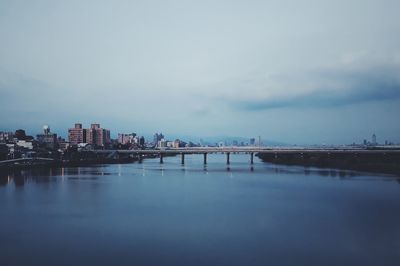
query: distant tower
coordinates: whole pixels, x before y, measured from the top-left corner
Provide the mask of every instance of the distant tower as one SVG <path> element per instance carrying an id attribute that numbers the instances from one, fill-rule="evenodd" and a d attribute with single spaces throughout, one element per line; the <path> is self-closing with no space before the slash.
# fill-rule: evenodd
<path id="1" fill-rule="evenodd" d="M 377 144 L 377 139 L 375 134 L 373 134 L 372 137 L 372 144 L 375 145 Z"/>
<path id="2" fill-rule="evenodd" d="M 50 131 L 50 127 L 48 125 L 44 125 L 43 128 L 44 135 L 49 135 Z"/>
<path id="3" fill-rule="evenodd" d="M 261 136 L 258 136 L 258 144 L 261 148 Z"/>
<path id="4" fill-rule="evenodd" d="M 250 146 L 254 146 L 255 144 L 255 138 L 250 138 Z"/>

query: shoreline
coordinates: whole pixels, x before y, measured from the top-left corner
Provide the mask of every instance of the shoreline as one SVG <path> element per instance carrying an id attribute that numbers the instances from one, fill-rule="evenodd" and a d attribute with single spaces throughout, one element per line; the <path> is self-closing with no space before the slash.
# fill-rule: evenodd
<path id="1" fill-rule="evenodd" d="M 60 160 L 56 160 L 49 162 L 45 162 L 37 161 L 33 160 L 26 163 L 14 164 L 4 165 L 0 165 L 0 171 L 19 170 L 42 169 L 58 168 L 67 167 L 87 167 L 95 165 L 110 164 L 128 164 L 138 162 L 143 161 L 141 160 L 158 158 L 157 155 L 148 154 L 141 157 L 130 157 L 114 159 L 110 158 L 90 158 L 75 160 L 64 161 Z M 166 156 L 174 156 L 172 155 L 163 155 Z"/>
<path id="2" fill-rule="evenodd" d="M 396 176 L 400 176 L 400 153 L 383 153 L 382 151 L 378 151 L 375 153 L 364 154 L 360 153 L 347 153 L 349 154 L 332 152 L 322 153 L 317 153 L 310 151 L 299 153 L 277 154 L 259 153 L 255 155 L 262 160 L 262 161 L 279 165 L 314 167 L 325 169 L 347 170 L 379 174 L 387 174 Z"/>
<path id="3" fill-rule="evenodd" d="M 255 154 L 261 161 L 278 165 L 313 167 L 324 169 L 347 170 L 378 174 L 387 174 L 400 177 L 400 153 L 387 153 L 380 151 L 366 154 L 358 153 L 336 153 L 332 151 L 323 153 L 312 151 L 302 151 L 304 152 L 282 153 L 259 152 Z M 57 160 L 48 162 L 32 160 L 21 163 L 17 163 L 5 165 L 0 165 L 0 172 L 4 172 L 16 170 L 44 169 L 70 167 L 87 167 L 96 165 L 113 164 L 126 164 L 140 162 L 145 159 L 153 159 L 159 157 L 155 154 L 147 154 L 140 157 L 108 158 L 81 158 L 73 160 Z M 176 156 L 170 154 L 165 156 Z"/>

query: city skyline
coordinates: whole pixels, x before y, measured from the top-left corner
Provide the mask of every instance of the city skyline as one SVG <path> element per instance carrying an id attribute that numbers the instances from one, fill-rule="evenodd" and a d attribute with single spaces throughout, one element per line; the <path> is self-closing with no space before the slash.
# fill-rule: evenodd
<path id="1" fill-rule="evenodd" d="M 89 125 L 95 121 L 111 129 L 114 139 L 119 132 L 138 132 L 146 136 L 162 131 L 172 136 L 191 136 L 195 137 L 230 136 L 256 137 L 260 135 L 265 139 L 292 144 L 347 144 L 362 141 L 375 133 L 381 141 L 400 142 L 400 125 L 397 117 L 400 112 L 400 32 L 397 15 L 400 5 L 398 1 L 301 1 L 288 5 L 279 1 L 205 1 L 194 3 L 183 1 L 123 1 L 115 3 L 106 1 L 68 1 L 55 4 L 50 1 L 30 2 L 1 1 L 0 9 L 0 33 L 3 37 L 0 46 L 0 118 L 2 131 L 25 129 L 32 134 L 39 134 L 42 124 L 50 124 L 54 132 L 66 138 L 68 126 L 78 122 Z"/>
<path id="2" fill-rule="evenodd" d="M 280 141 L 262 138 L 259 134 L 256 141 L 255 136 L 231 136 L 227 135 L 205 136 L 189 136 L 169 134 L 165 135 L 160 131 L 150 134 L 137 134 L 136 131 L 123 132 L 116 129 L 108 129 L 101 127 L 99 123 L 90 123 L 90 128 L 85 128 L 84 124 L 77 122 L 71 127 L 69 127 L 66 134 L 50 132 L 50 125 L 44 124 L 41 129 L 42 131 L 40 134 L 32 133 L 22 128 L 14 130 L 0 130 L 0 138 L 9 134 L 15 135 L 17 131 L 22 131 L 28 136 L 36 136 L 39 141 L 47 135 L 52 137 L 50 139 L 54 143 L 58 136 L 63 142 L 73 146 L 80 144 L 95 144 L 100 147 L 105 146 L 105 144 L 109 144 L 113 141 L 124 144 L 138 142 L 140 138 L 144 138 L 142 142 L 158 144 L 161 140 L 166 142 L 175 141 L 186 141 L 198 145 L 203 146 L 203 144 L 210 145 L 219 145 L 222 143 L 229 146 L 257 145 L 274 146 L 309 145 L 315 145 L 319 146 L 328 145 L 362 145 L 366 146 L 375 145 L 400 145 L 400 144 L 388 139 L 379 139 L 374 132 L 370 137 L 360 138 L 356 141 L 349 143 L 329 144 L 331 143 L 314 143 L 310 144 L 304 143 L 287 143 Z"/>

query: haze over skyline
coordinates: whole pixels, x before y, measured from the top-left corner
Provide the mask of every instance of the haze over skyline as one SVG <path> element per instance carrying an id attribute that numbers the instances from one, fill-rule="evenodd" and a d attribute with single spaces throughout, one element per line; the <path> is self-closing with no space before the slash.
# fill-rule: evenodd
<path id="1" fill-rule="evenodd" d="M 96 122 L 111 130 L 114 136 L 120 132 L 135 132 L 146 135 L 161 131 L 167 135 L 256 137 L 260 135 L 266 140 L 307 144 L 360 142 L 376 133 L 379 141 L 400 141 L 400 124 L 398 120 L 400 109 L 400 27 L 398 16 L 400 2 L 387 0 L 347 1 L 86 1 L 6 1 L 0 0 L 0 131 L 23 128 L 32 134 L 39 133 L 43 124 L 49 124 L 54 131 L 65 137 L 68 128 L 78 121 L 86 125 Z"/>

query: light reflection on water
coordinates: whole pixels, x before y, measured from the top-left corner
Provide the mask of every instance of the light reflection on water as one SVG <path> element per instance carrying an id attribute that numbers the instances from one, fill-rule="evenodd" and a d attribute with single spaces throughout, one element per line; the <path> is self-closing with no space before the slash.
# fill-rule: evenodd
<path id="1" fill-rule="evenodd" d="M 306 176 L 315 176 L 328 177 L 339 180 L 349 180 L 360 181 L 364 180 L 373 181 L 396 181 L 400 184 L 400 178 L 395 176 L 380 174 L 358 172 L 349 170 L 329 169 L 325 169 L 310 167 L 294 166 L 278 165 L 260 162 L 253 165 L 243 163 L 227 166 L 222 163 L 202 165 L 200 160 L 196 166 L 192 161 L 190 166 L 180 164 L 176 158 L 168 158 L 172 161 L 160 165 L 156 159 L 150 160 L 150 164 L 143 163 L 109 165 L 101 165 L 82 167 L 75 167 L 46 169 L 46 168 L 7 171 L 0 171 L 0 186 L 5 186 L 13 183 L 16 186 L 22 186 L 26 183 L 53 182 L 59 181 L 59 177 L 74 180 L 84 180 L 86 179 L 97 180 L 99 176 L 117 175 L 118 176 L 134 174 L 124 171 L 133 167 L 136 171 L 140 170 L 142 177 L 149 173 L 160 172 L 163 177 L 165 172 L 174 172 L 178 170 L 185 174 L 196 173 L 203 173 L 208 174 L 210 170 L 213 173 L 223 173 L 232 172 L 232 175 L 242 173 L 255 172 L 267 174 Z"/>
<path id="2" fill-rule="evenodd" d="M 185 156 L 186 164 L 181 166 L 179 157 L 166 157 L 162 165 L 155 159 L 132 164 L 52 169 L 21 170 L 10 173 L 0 172 L 0 265 L 151 265 L 399 265 L 400 235 L 400 185 L 397 177 L 361 173 L 350 171 L 275 165 L 257 161 L 251 166 L 246 155 L 232 155 L 229 167 L 225 164 L 225 156 L 216 154 L 209 156 L 207 165 L 202 165 L 202 156 Z"/>

